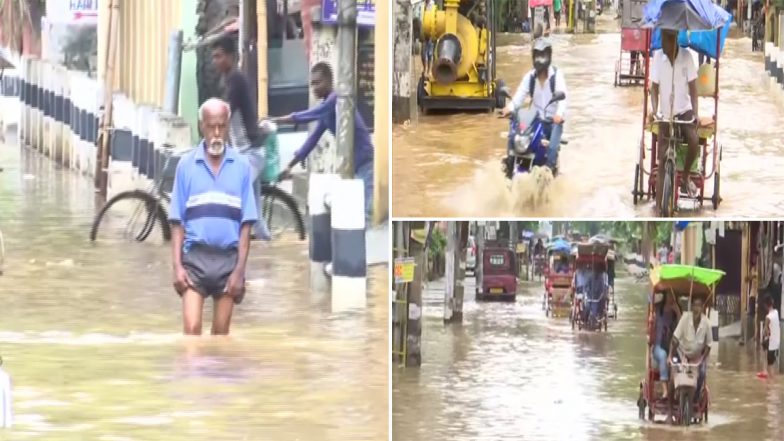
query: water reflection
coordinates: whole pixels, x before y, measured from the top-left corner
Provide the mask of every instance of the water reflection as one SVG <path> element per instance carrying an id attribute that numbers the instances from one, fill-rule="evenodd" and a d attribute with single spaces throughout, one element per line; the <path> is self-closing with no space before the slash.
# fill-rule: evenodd
<path id="1" fill-rule="evenodd" d="M 639 440 L 654 441 L 675 439 L 719 441 L 741 439 L 780 440 L 781 430 L 773 423 L 775 414 L 780 416 L 784 383 L 768 384 L 754 377 L 758 368 L 753 349 L 739 346 L 735 340 L 721 341 L 719 356 L 709 368 L 709 383 L 713 396 L 708 424 L 685 429 L 637 420 L 636 400 L 645 365 L 646 286 L 635 284 L 628 276 L 616 279 L 619 319 L 609 323 L 609 332 L 572 331 L 567 319 L 547 319 L 541 308 L 542 283 L 526 283 L 516 303 L 475 303 L 471 297 L 466 299 L 463 325 L 443 326 L 441 317 L 443 292 L 427 292 L 424 299 L 423 364 L 420 369 L 393 369 L 393 439 L 413 441 L 439 439 L 462 440 Z M 466 293 L 474 293 L 473 279 L 466 279 Z"/>
<path id="2" fill-rule="evenodd" d="M 95 207 L 90 180 L 61 169 L 38 154 L 9 145 L 0 145 L 0 227 L 5 235 L 6 257 L 0 288 L 3 295 L 0 323 L 0 354 L 14 383 L 15 418 L 13 430 L 0 432 L 1 440 L 153 440 L 248 440 L 263 439 L 373 440 L 386 439 L 388 431 L 388 345 L 387 268 L 371 268 L 367 311 L 332 315 L 329 297 L 308 290 L 307 243 L 283 240 L 268 244 L 254 244 L 249 261 L 249 288 L 244 302 L 234 312 L 231 337 L 189 339 L 181 335 L 180 300 L 171 288 L 170 253 L 167 245 L 102 242 L 92 245 L 86 240 Z M 212 318 L 211 302 L 205 304 L 205 320 Z"/>
<path id="3" fill-rule="evenodd" d="M 596 35 L 553 35 L 554 62 L 564 73 L 568 86 L 569 109 L 564 135 L 570 142 L 561 149 L 561 175 L 545 191 L 548 203 L 533 205 L 520 202 L 542 192 L 530 182 L 522 182 L 508 188 L 502 176 L 500 162 L 505 150 L 507 122 L 487 113 L 472 113 L 420 115 L 417 123 L 409 127 L 397 126 L 393 130 L 394 215 L 405 217 L 472 216 L 647 217 L 653 214 L 652 202 L 634 206 L 631 192 L 641 133 L 643 97 L 641 87 L 613 87 L 615 63 L 619 56 L 620 35 L 616 32 Z M 690 216 L 776 216 L 784 196 L 784 180 L 777 171 L 784 167 L 784 126 L 778 123 L 784 116 L 784 110 L 770 93 L 768 77 L 764 73 L 762 54 L 750 52 L 751 42 L 748 38 L 727 39 L 720 75 L 719 141 L 723 148 L 721 167 L 721 194 L 724 200 L 717 212 L 709 204 L 699 211 L 688 201 L 682 205 L 682 214 Z M 499 49 L 498 75 L 515 89 L 531 65 L 529 44 L 509 37 Z M 713 115 L 712 98 L 700 101 L 701 116 Z M 600 25 L 606 29 L 617 29 L 615 22 L 602 15 Z M 713 187 L 709 182 L 706 191 L 711 196 Z M 759 184 L 764 182 L 766 191 L 759 191 Z M 754 115 L 748 119 L 738 115 Z"/>

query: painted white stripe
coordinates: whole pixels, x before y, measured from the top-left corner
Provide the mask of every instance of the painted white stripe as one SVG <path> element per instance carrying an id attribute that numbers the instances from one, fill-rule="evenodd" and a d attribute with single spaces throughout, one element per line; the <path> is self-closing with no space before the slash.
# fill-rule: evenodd
<path id="1" fill-rule="evenodd" d="M 234 208 L 241 208 L 241 198 L 226 193 L 214 191 L 207 192 L 191 196 L 186 203 L 186 208 L 190 208 L 203 205 L 212 204 L 225 205 Z"/>
<path id="2" fill-rule="evenodd" d="M 332 277 L 332 312 L 338 312 L 356 309 L 366 308 L 367 300 L 366 290 L 367 292 L 366 278 L 358 278 L 339 276 Z"/>
<path id="3" fill-rule="evenodd" d="M 332 207 L 331 216 L 331 224 L 333 229 L 350 230 L 365 230 L 364 189 L 364 184 L 362 180 L 358 179 L 340 179 L 333 183 L 331 202 Z"/>
<path id="4" fill-rule="evenodd" d="M 314 173 L 310 175 L 308 185 L 308 206 L 310 215 L 314 216 L 324 214 L 328 211 L 324 204 L 325 196 L 329 191 L 332 185 L 339 177 L 335 174 L 328 174 Z"/>

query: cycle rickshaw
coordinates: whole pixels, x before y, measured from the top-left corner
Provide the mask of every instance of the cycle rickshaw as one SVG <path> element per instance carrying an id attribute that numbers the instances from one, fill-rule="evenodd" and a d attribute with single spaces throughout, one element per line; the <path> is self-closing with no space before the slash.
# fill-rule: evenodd
<path id="1" fill-rule="evenodd" d="M 608 323 L 608 311 L 610 307 L 609 289 L 607 275 L 607 254 L 609 250 L 609 244 L 597 241 L 593 241 L 588 243 L 578 244 L 577 249 L 575 272 L 572 285 L 572 301 L 570 319 L 572 329 L 601 330 L 607 331 Z"/>
<path id="2" fill-rule="evenodd" d="M 644 56 L 645 67 L 643 120 L 638 160 L 634 170 L 633 199 L 635 205 L 645 197 L 649 200 L 656 197 L 658 179 L 663 179 L 661 203 L 658 214 L 664 217 L 674 216 L 680 199 L 689 199 L 702 206 L 705 201 L 710 201 L 714 209 L 718 209 L 720 202 L 720 165 L 722 148 L 718 140 L 718 114 L 720 57 L 731 21 L 731 16 L 722 9 L 708 0 L 653 0 L 645 6 L 644 20 L 648 27 L 644 29 L 647 49 Z M 648 119 L 648 105 L 650 94 L 650 64 L 652 52 L 661 48 L 660 29 L 679 30 L 678 43 L 681 49 L 686 48 L 715 60 L 714 64 L 705 64 L 698 67 L 697 94 L 701 98 L 713 99 L 713 116 L 701 117 L 699 121 L 676 121 L 672 116 L 666 121 L 657 116 L 651 124 Z M 683 124 L 697 124 L 699 154 L 688 171 L 684 170 L 688 147 L 681 138 L 680 131 Z M 669 124 L 673 132 L 663 158 L 657 158 L 660 123 Z M 697 193 L 693 195 L 682 194 L 678 187 L 684 173 L 688 173 L 688 178 L 697 187 Z M 706 183 L 713 179 L 713 193 L 710 197 L 706 195 Z M 658 176 L 658 161 L 665 161 L 663 176 Z M 646 144 L 645 139 L 650 134 L 650 141 Z M 644 179 L 647 174 L 647 184 Z"/>
<path id="3" fill-rule="evenodd" d="M 571 308 L 571 286 L 574 273 L 574 256 L 572 252 L 572 244 L 562 239 L 559 239 L 550 244 L 547 250 L 547 259 L 548 265 L 545 270 L 545 277 L 544 286 L 545 290 L 543 302 L 543 307 L 547 316 L 558 317 L 564 317 L 569 315 Z"/>
<path id="4" fill-rule="evenodd" d="M 673 305 L 681 313 L 690 308 L 692 298 L 698 296 L 704 299 L 705 316 L 708 316 L 714 299 L 715 288 L 725 274 L 723 271 L 686 265 L 670 265 L 655 266 L 650 275 L 652 290 L 648 305 L 647 328 L 646 373 L 640 384 L 638 403 L 639 419 L 645 419 L 647 410 L 647 419 L 653 422 L 657 415 L 667 415 L 669 401 L 658 392 L 658 386 L 662 385 L 660 377 L 660 367 L 652 354 L 655 344 L 656 322 L 663 317 L 664 307 L 668 296 L 674 301 Z M 672 415 L 675 422 L 681 425 L 689 425 L 696 422 L 707 422 L 710 404 L 710 391 L 707 385 L 707 375 L 698 394 L 696 390 L 700 362 L 689 362 L 682 356 L 678 356 L 679 361 L 670 365 L 670 379 L 674 384 L 674 390 Z M 672 328 L 667 331 L 670 337 L 678 322 L 672 322 Z M 669 347 L 662 349 L 669 351 Z"/>

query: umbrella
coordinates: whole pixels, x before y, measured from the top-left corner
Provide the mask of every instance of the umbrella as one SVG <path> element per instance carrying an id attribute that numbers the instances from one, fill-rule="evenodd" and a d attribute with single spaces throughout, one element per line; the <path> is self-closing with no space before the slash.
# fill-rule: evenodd
<path id="1" fill-rule="evenodd" d="M 712 30 L 723 26 L 730 21 L 730 14 L 710 0 L 651 0 L 645 5 L 643 15 L 643 26 L 675 30 Z"/>

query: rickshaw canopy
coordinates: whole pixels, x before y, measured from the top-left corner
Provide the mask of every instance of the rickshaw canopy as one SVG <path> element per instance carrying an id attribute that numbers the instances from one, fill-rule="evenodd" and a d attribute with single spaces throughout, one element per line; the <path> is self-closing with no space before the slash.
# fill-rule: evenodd
<path id="1" fill-rule="evenodd" d="M 694 31 L 680 30 L 678 38 L 678 43 L 680 47 L 689 48 L 700 54 L 716 59 L 723 51 L 732 20 L 732 15 L 729 21 L 720 30 Z M 651 38 L 651 52 L 657 50 L 661 49 L 661 30 L 655 29 Z M 718 47 L 719 51 L 717 54 L 717 39 L 720 39 Z"/>
<path id="2" fill-rule="evenodd" d="M 731 19 L 731 15 L 721 7 L 709 0 L 651 0 L 645 5 L 643 13 L 643 27 L 676 30 L 704 31 L 715 29 L 728 25 Z"/>
<path id="3" fill-rule="evenodd" d="M 678 295 L 698 295 L 703 296 L 707 299 L 713 295 L 714 289 L 726 273 L 720 270 L 688 265 L 668 264 L 654 267 L 650 274 L 650 278 L 654 292 L 662 292 L 671 291 Z"/>
<path id="4" fill-rule="evenodd" d="M 570 243 L 563 239 L 558 239 L 553 242 L 549 244 L 547 249 L 549 253 L 566 254 L 570 253 L 572 248 Z"/>

